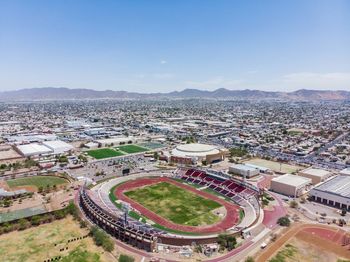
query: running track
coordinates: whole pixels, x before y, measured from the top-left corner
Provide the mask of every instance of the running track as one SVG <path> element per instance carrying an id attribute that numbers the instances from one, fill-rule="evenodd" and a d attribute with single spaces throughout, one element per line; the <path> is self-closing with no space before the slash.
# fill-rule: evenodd
<path id="1" fill-rule="evenodd" d="M 133 208 L 137 210 L 143 215 L 147 217 L 156 223 L 170 229 L 181 231 L 197 233 L 201 234 L 216 233 L 224 232 L 226 230 L 234 226 L 238 223 L 239 219 L 239 207 L 235 205 L 217 197 L 209 193 L 197 190 L 192 187 L 178 182 L 165 177 L 159 177 L 157 178 L 145 178 L 129 181 L 117 187 L 114 193 L 118 199 L 126 202 L 130 203 Z M 192 192 L 205 198 L 210 199 L 219 203 L 226 208 L 227 213 L 225 217 L 219 222 L 215 224 L 206 226 L 190 226 L 180 225 L 172 222 L 160 216 L 146 208 L 140 204 L 124 195 L 124 192 L 143 186 L 155 184 L 160 182 L 166 182 L 171 183 L 177 186 Z"/>

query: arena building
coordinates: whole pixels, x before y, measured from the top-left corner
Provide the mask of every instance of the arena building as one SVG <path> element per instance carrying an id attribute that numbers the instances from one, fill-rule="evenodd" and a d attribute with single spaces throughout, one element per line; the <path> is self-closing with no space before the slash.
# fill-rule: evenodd
<path id="1" fill-rule="evenodd" d="M 307 188 L 312 182 L 313 181 L 309 178 L 305 178 L 300 176 L 290 174 L 286 174 L 272 179 L 270 189 L 275 192 L 285 195 L 293 197 L 297 197 L 303 194 L 304 194 L 307 189 Z"/>
<path id="2" fill-rule="evenodd" d="M 339 208 L 343 208 L 350 209 L 350 176 L 341 175 L 333 178 L 318 186 L 314 188 L 310 191 L 310 195 L 312 200 Z"/>
<path id="3" fill-rule="evenodd" d="M 190 162 L 194 163 L 202 161 L 206 161 L 208 164 L 221 161 L 224 159 L 226 152 L 227 151 L 216 146 L 204 144 L 194 143 L 189 144 L 183 144 L 179 145 L 171 151 L 171 156 L 170 161 L 176 163 L 181 163 L 185 162 L 186 163 Z"/>

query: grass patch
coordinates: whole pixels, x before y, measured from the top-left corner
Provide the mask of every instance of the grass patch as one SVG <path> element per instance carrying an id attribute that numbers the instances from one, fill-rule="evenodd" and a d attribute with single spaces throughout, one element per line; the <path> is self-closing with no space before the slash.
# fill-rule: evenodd
<path id="1" fill-rule="evenodd" d="M 119 146 L 115 148 L 117 149 L 124 152 L 128 154 L 137 153 L 148 151 L 150 150 L 148 149 L 147 148 L 135 145 L 126 145 L 122 146 Z"/>
<path id="2" fill-rule="evenodd" d="M 79 223 L 70 216 L 63 219 L 54 221 L 48 224 L 45 224 L 20 231 L 14 231 L 0 236 L 0 255 L 1 261 L 14 262 L 21 262 L 42 261 L 59 256 L 63 258 L 58 261 L 80 262 L 85 261 L 89 262 L 108 261 L 107 253 L 103 251 L 103 249 L 95 245 L 91 237 L 89 237 L 79 240 L 67 244 L 68 240 L 81 237 L 86 235 L 90 232 L 85 228 L 80 228 Z M 65 248 L 68 245 L 69 250 L 60 251 L 61 248 Z"/>
<path id="3" fill-rule="evenodd" d="M 34 177 L 29 177 L 19 178 L 11 180 L 6 181 L 10 188 L 12 188 L 20 186 L 34 186 L 38 188 L 41 187 L 45 187 L 48 185 L 51 187 L 55 185 L 60 185 L 64 184 L 68 182 L 66 179 L 60 177 L 50 176 L 32 176 Z"/>
<path id="4" fill-rule="evenodd" d="M 126 195 L 162 217 L 171 221 L 177 224 L 194 226 L 203 225 L 209 225 L 217 222 L 221 219 L 216 215 L 211 212 L 211 211 L 222 206 L 219 203 L 205 198 L 169 183 L 165 182 L 161 182 L 156 184 L 125 192 Z"/>
<path id="5" fill-rule="evenodd" d="M 146 223 L 146 218 L 145 218 L 137 213 L 138 212 L 133 211 L 129 211 L 128 214 L 129 216 L 137 220 L 143 222 L 141 223 Z"/>
<path id="6" fill-rule="evenodd" d="M 242 221 L 245 215 L 244 211 L 245 210 L 241 209 L 239 211 L 239 221 Z"/>
<path id="7" fill-rule="evenodd" d="M 118 150 L 108 148 L 104 148 L 102 149 L 91 150 L 87 151 L 87 153 L 88 155 L 96 159 L 101 159 L 113 157 L 122 156 L 124 155 L 124 153 Z"/>
<path id="8" fill-rule="evenodd" d="M 276 256 L 269 260 L 269 262 L 284 262 L 288 260 L 292 259 L 297 252 L 298 251 L 296 247 L 290 244 L 287 244 L 282 250 L 278 252 Z"/>

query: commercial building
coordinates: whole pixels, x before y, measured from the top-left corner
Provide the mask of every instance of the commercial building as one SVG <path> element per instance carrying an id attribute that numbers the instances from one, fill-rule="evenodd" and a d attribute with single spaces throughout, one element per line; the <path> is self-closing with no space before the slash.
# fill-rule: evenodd
<path id="1" fill-rule="evenodd" d="M 312 184 L 315 185 L 320 183 L 326 180 L 333 175 L 332 173 L 326 170 L 320 169 L 318 169 L 310 167 L 299 172 L 298 175 L 304 177 L 309 178 L 312 180 Z"/>
<path id="2" fill-rule="evenodd" d="M 31 144 L 20 145 L 16 146 L 18 150 L 23 156 L 27 157 L 34 156 L 38 156 L 52 153 L 52 150 L 44 145 L 36 143 L 29 143 Z"/>
<path id="3" fill-rule="evenodd" d="M 329 205 L 339 208 L 343 208 L 350 209 L 350 176 L 341 175 L 331 179 L 320 185 L 310 190 L 310 195 L 314 201 L 315 201 Z"/>
<path id="4" fill-rule="evenodd" d="M 234 174 L 239 175 L 243 177 L 249 178 L 255 176 L 259 174 L 259 169 L 248 165 L 242 164 L 236 164 L 229 167 L 229 172 Z"/>
<path id="5" fill-rule="evenodd" d="M 61 154 L 69 151 L 75 148 L 71 145 L 65 142 L 59 140 L 55 140 L 53 141 L 45 141 L 40 144 L 38 143 L 32 143 L 21 145 L 17 145 L 16 148 L 19 153 L 20 153 L 25 157 L 36 156 L 57 154 Z"/>
<path id="6" fill-rule="evenodd" d="M 290 174 L 286 174 L 272 179 L 271 182 L 270 190 L 285 195 L 293 197 L 297 197 L 305 193 L 312 181 L 310 178 L 307 178 Z"/>
<path id="7" fill-rule="evenodd" d="M 50 149 L 51 149 L 52 153 L 55 154 L 60 154 L 73 150 L 74 147 L 71 145 L 65 142 L 59 140 L 56 140 L 52 141 L 46 141 L 42 143 L 44 145 Z"/>

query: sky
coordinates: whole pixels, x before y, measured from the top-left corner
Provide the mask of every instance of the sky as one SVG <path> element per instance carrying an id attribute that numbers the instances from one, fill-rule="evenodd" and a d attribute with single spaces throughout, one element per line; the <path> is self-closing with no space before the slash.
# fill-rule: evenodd
<path id="1" fill-rule="evenodd" d="M 213 90 L 218 88 L 237 89 L 255 89 L 273 91 L 291 91 L 304 88 L 309 89 L 350 90 L 350 0 L 293 0 L 289 1 L 273 0 L 142 0 L 102 0 L 49 0 L 21 0 L 0 0 L 0 91 L 39 87 L 57 87 L 122 90 L 137 92 L 165 92 L 190 88 Z"/>

